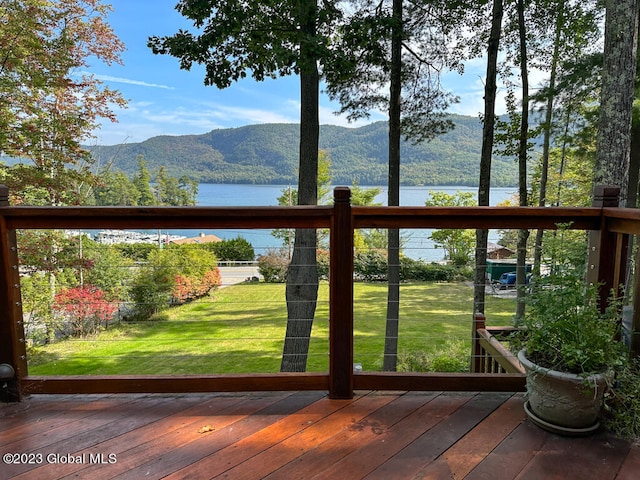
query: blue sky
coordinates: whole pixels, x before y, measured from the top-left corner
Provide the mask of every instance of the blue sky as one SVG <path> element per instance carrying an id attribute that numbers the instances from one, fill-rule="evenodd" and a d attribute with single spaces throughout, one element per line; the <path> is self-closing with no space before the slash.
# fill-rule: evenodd
<path id="1" fill-rule="evenodd" d="M 153 55 L 146 45 L 148 36 L 174 34 L 180 28 L 187 28 L 191 26 L 174 8 L 178 0 L 110 0 L 113 10 L 108 19 L 116 34 L 127 45 L 122 57 L 124 65 L 91 65 L 90 71 L 112 88 L 119 90 L 129 103 L 127 109 L 116 109 L 119 123 L 106 122 L 96 133 L 97 138 L 92 143 L 109 145 L 142 141 L 157 135 L 201 134 L 219 128 L 228 128 L 261 123 L 297 123 L 299 119 L 299 88 L 296 76 L 261 82 L 245 79 L 223 90 L 203 85 L 203 68 L 196 65 L 189 71 L 180 70 L 177 58 L 163 55 Z M 445 87 L 457 94 L 462 101 L 449 110 L 461 114 L 477 116 L 482 109 L 484 61 L 477 60 L 467 64 L 464 77 L 454 73 L 445 74 L 443 81 Z M 366 122 L 354 124 L 333 114 L 339 107 L 323 95 L 321 102 L 321 123 L 348 126 L 359 126 Z M 369 122 L 387 118 L 381 113 L 373 113 Z"/>

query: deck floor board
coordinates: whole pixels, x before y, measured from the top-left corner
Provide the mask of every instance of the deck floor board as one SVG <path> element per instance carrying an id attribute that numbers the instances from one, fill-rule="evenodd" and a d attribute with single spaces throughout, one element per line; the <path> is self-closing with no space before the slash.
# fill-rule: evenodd
<path id="1" fill-rule="evenodd" d="M 450 479 L 485 480 L 593 478 L 626 480 L 638 478 L 640 468 L 640 447 L 615 438 L 605 431 L 583 438 L 561 437 L 537 428 L 525 418 L 523 394 L 493 393 L 391 392 L 361 391 L 351 400 L 331 400 L 322 392 L 284 392 L 171 395 L 35 395 L 18 404 L 0 404 L 0 454 L 22 454 L 23 463 L 0 464 L 0 480 L 29 480 L 93 478 L 108 479 L 287 479 Z"/>

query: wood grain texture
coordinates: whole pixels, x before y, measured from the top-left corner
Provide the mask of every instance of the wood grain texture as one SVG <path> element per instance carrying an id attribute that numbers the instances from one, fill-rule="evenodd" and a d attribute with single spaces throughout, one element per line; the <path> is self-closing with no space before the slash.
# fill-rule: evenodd
<path id="1" fill-rule="evenodd" d="M 559 437 L 538 428 L 525 419 L 523 394 L 506 393 L 373 391 L 357 391 L 351 400 L 331 400 L 325 392 L 312 392 L 122 395 L 35 395 L 18 404 L 0 404 L 0 454 L 85 455 L 84 463 L 5 464 L 0 467 L 0 480 L 26 479 L 31 480 L 92 478 L 109 479 L 198 479 L 221 478 L 310 479 L 342 478 L 353 480 L 368 478 L 501 480 L 522 479 L 587 478 L 628 480 L 637 478 L 640 467 L 640 448 L 602 432 L 586 438 Z M 96 463 L 96 454 L 115 455 L 115 463 Z"/>

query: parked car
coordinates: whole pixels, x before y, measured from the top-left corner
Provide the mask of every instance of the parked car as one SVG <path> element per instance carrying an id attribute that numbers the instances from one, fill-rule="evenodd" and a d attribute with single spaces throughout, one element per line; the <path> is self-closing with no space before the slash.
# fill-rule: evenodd
<path id="1" fill-rule="evenodd" d="M 516 284 L 516 272 L 506 272 L 501 275 L 497 281 L 498 286 L 500 290 L 508 289 L 511 288 L 515 288 Z M 525 278 L 525 284 L 529 285 L 531 274 L 527 274 Z"/>
<path id="2" fill-rule="evenodd" d="M 498 280 L 499 289 L 504 290 L 502 289 L 514 288 L 516 284 L 516 272 L 506 272 L 501 275 Z"/>

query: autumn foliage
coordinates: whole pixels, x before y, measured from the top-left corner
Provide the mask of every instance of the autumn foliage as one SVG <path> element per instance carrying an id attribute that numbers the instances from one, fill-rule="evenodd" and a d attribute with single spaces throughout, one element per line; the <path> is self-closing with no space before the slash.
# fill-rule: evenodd
<path id="1" fill-rule="evenodd" d="M 94 333 L 99 329 L 102 324 L 107 325 L 113 318 L 118 308 L 117 305 L 109 301 L 106 297 L 104 291 L 99 288 L 89 285 L 65 289 L 55 295 L 54 304 L 54 309 L 57 314 L 64 317 L 72 335 L 79 336 Z"/>
<path id="2" fill-rule="evenodd" d="M 175 276 L 175 282 L 172 293 L 174 303 L 182 303 L 199 298 L 206 295 L 212 290 L 221 284 L 221 277 L 219 269 L 217 267 L 213 270 L 207 271 L 201 278 L 179 274 Z"/>
<path id="3" fill-rule="evenodd" d="M 98 62 L 108 66 L 121 61 L 120 54 L 125 48 L 106 21 L 111 7 L 98 0 L 22 0 L 0 2 L 0 44 L 3 48 L 0 69 L 0 151 L 11 156 L 30 160 L 3 171 L 3 182 L 8 185 L 16 202 L 39 205 L 65 205 L 82 203 L 85 193 L 81 186 L 95 185 L 95 178 L 88 166 L 92 161 L 90 153 L 83 147 L 94 135 L 96 128 L 105 120 L 116 121 L 114 109 L 127 104 L 121 95 L 87 71 Z"/>

